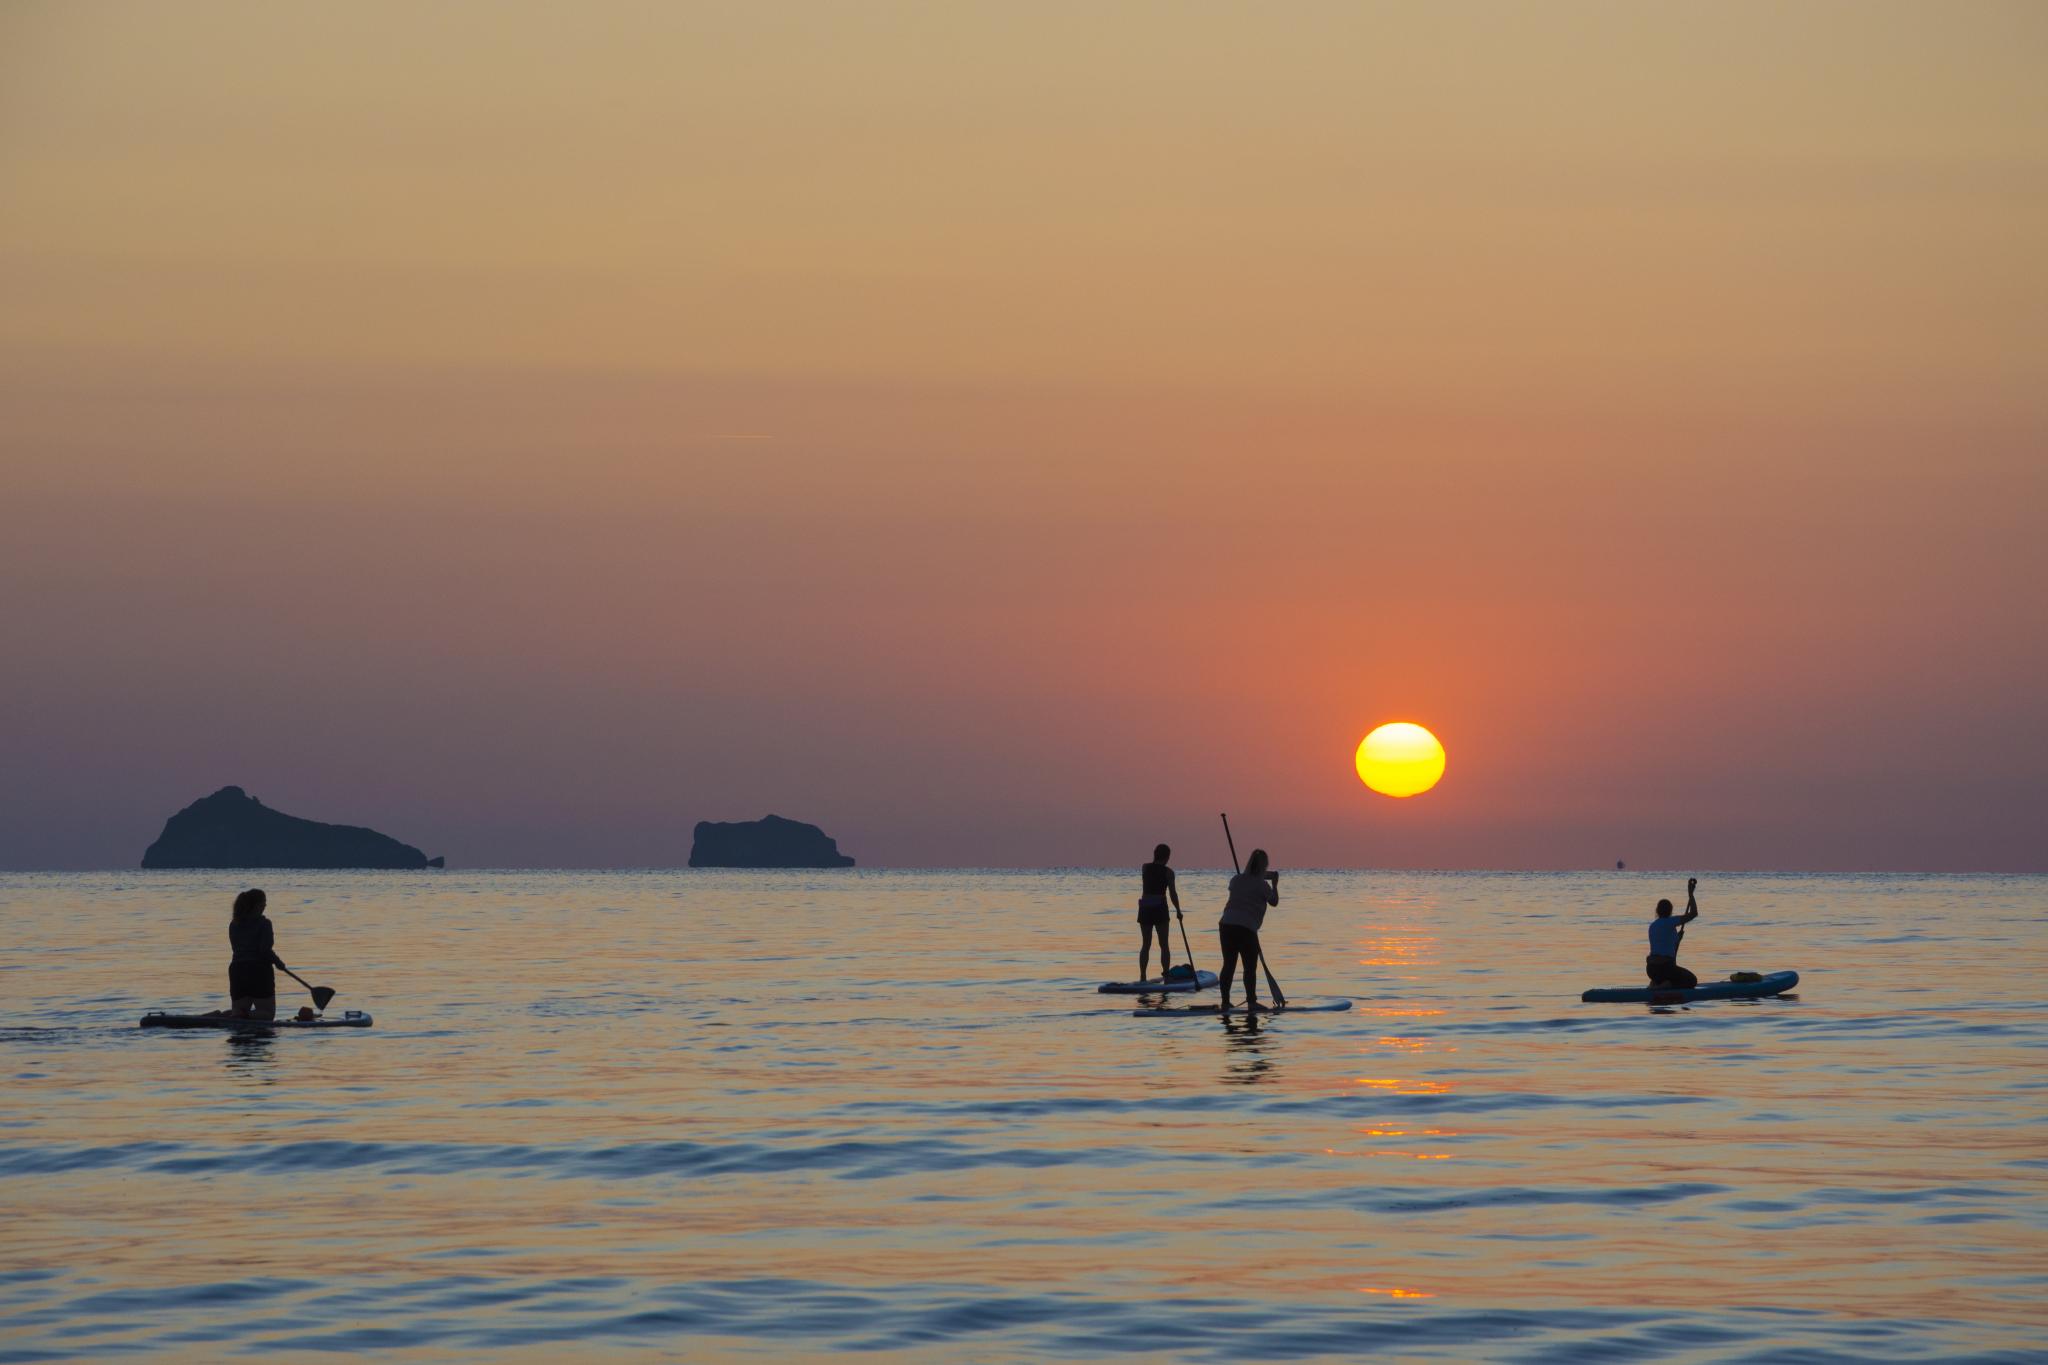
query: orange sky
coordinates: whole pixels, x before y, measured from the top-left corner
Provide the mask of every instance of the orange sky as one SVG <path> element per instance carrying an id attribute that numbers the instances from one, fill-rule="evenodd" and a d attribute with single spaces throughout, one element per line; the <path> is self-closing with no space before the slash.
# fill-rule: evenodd
<path id="1" fill-rule="evenodd" d="M 866 864 L 1131 863 L 1163 837 L 1208 863 L 1219 808 L 1288 865 L 2045 868 L 2048 452 L 2048 14 L 2032 5 L 1027 6 L 203 4 L 10 6 L 0 27 L 0 866 L 131 865 L 171 809 L 230 781 L 294 813 L 374 824 L 466 866 L 680 863 L 693 821 L 777 812 L 822 823 Z M 1350 751 L 1381 720 L 1429 723 L 1450 750 L 1444 784 L 1406 804 L 1364 792 Z"/>

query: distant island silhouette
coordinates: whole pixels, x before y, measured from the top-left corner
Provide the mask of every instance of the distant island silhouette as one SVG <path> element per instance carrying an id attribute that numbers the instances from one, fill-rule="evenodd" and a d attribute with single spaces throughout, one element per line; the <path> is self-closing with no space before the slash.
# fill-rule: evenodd
<path id="1" fill-rule="evenodd" d="M 160 836 L 144 853 L 141 864 L 144 869 L 279 868 L 304 869 L 423 869 L 444 867 L 443 857 L 428 858 L 417 848 L 367 828 L 323 823 L 272 810 L 236 786 L 226 786 L 169 817 Z"/>
<path id="2" fill-rule="evenodd" d="M 854 858 L 839 853 L 836 842 L 816 826 L 771 814 L 760 820 L 736 822 L 700 821 L 695 827 L 689 867 L 776 868 L 847 868 L 855 866 Z"/>

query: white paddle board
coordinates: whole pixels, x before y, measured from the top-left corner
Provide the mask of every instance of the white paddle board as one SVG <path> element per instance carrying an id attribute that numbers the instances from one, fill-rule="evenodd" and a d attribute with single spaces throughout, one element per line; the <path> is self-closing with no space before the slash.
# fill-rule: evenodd
<path id="1" fill-rule="evenodd" d="M 1198 970 L 1193 979 L 1149 980 L 1125 982 L 1104 982 L 1098 988 L 1098 993 L 1125 994 L 1143 994 L 1193 991 L 1215 987 L 1218 978 L 1214 972 Z"/>

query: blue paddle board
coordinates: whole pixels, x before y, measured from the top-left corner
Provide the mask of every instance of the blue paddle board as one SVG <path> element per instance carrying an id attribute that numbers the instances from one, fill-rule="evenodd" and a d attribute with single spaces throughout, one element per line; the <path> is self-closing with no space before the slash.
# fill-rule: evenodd
<path id="1" fill-rule="evenodd" d="M 1259 1015 L 1284 1014 L 1307 1012 L 1335 1012 L 1350 1011 L 1353 1003 L 1348 999 L 1334 999 L 1304 1003 L 1290 1002 L 1283 1006 L 1261 1006 L 1254 1012 Z M 1218 1004 L 1199 1004 L 1184 1006 L 1163 1006 L 1135 1009 L 1132 1017 L 1215 1016 L 1221 1012 Z M 1243 1005 L 1231 1007 L 1228 1014 L 1241 1015 L 1247 1012 Z"/>
<path id="2" fill-rule="evenodd" d="M 1588 989 L 1582 995 L 1582 1003 L 1629 1003 L 1673 1004 L 1707 1000 L 1774 997 L 1790 990 L 1798 984 L 1799 977 L 1796 971 L 1787 970 L 1766 974 L 1756 981 L 1727 981 L 1702 983 L 1694 988 L 1677 990 L 1651 987 Z"/>

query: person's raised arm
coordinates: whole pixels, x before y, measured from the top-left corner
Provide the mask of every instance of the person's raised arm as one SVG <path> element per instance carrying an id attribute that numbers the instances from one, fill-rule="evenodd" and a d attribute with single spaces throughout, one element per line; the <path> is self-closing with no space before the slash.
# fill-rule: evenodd
<path id="1" fill-rule="evenodd" d="M 1698 878 L 1688 878 L 1688 887 L 1686 911 L 1683 918 L 1687 921 L 1696 919 L 1699 915 L 1695 894 Z"/>
<path id="2" fill-rule="evenodd" d="M 1266 901 L 1269 906 L 1275 906 L 1279 903 L 1278 882 L 1279 874 L 1276 870 L 1268 873 L 1265 880 L 1264 891 Z"/>

